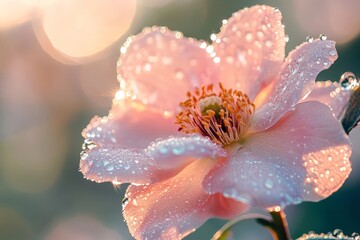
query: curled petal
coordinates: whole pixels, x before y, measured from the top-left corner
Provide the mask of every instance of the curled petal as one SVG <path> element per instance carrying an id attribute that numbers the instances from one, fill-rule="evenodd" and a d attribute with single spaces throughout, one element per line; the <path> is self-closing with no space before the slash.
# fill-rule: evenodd
<path id="1" fill-rule="evenodd" d="M 290 110 L 293 109 L 298 102 L 309 94 L 313 88 L 317 75 L 323 70 L 329 68 L 332 63 L 337 59 L 337 53 L 335 47 L 335 42 L 327 40 L 316 40 L 310 43 L 303 43 L 290 53 L 282 67 L 278 80 L 274 82 L 274 86 L 272 90 L 269 94 L 268 101 L 262 106 L 258 110 L 255 114 L 252 124 L 252 131 L 260 131 L 269 128 L 274 124 L 286 113 Z"/>
<path id="2" fill-rule="evenodd" d="M 164 168 L 174 168 L 174 166 L 179 166 L 184 165 L 188 161 L 192 161 L 195 159 L 205 158 L 206 157 L 214 159 L 217 157 L 225 157 L 226 153 L 221 146 L 212 142 L 209 138 L 205 137 L 195 134 L 191 134 L 180 137 L 170 137 L 166 139 L 157 141 L 152 143 L 146 150 L 147 154 L 157 161 L 158 165 Z"/>
<path id="3" fill-rule="evenodd" d="M 133 148 L 144 148 L 148 146 L 150 142 L 157 138 L 164 137 L 178 133 L 177 128 L 174 123 L 175 121 L 174 117 L 168 117 L 163 114 L 164 113 L 153 109 L 136 106 L 126 105 L 128 106 L 122 106 L 114 104 L 108 116 L 102 118 L 95 116 L 90 122 L 87 127 L 83 130 L 82 135 L 85 139 L 88 139 L 98 144 L 102 144 L 119 146 Z"/>
<path id="4" fill-rule="evenodd" d="M 213 195 L 207 194 L 203 191 L 201 183 L 204 176 L 215 163 L 209 159 L 204 159 L 192 163 L 176 176 L 163 182 L 152 184 L 148 186 L 129 186 L 126 196 L 123 212 L 131 234 L 137 239 L 180 239 L 192 232 L 209 218 L 216 216 L 224 218 L 231 218 L 245 211 L 246 207 L 244 204 L 225 198 L 219 194 Z"/>
<path id="5" fill-rule="evenodd" d="M 280 21 L 282 17 L 280 11 L 268 6 L 256 6 L 239 11 L 234 14 L 222 28 L 217 38 L 213 44 L 215 51 L 221 60 L 219 64 L 221 72 L 221 81 L 228 87 L 239 89 L 244 92 L 253 100 L 258 92 L 272 80 L 278 73 L 285 55 L 285 37 L 284 28 Z"/>
<path id="6" fill-rule="evenodd" d="M 206 177 L 203 184 L 205 189 L 210 193 L 223 193 L 226 197 L 230 197 L 257 207 L 285 206 L 291 204 L 297 204 L 304 200 L 317 201 L 330 195 L 339 189 L 348 176 L 351 170 L 349 159 L 351 152 L 348 138 L 337 119 L 336 120 L 328 107 L 318 102 L 306 102 L 298 104 L 294 110 L 289 112 L 279 121 L 266 131 L 252 134 L 247 141 L 234 152 L 232 157 L 225 159 L 212 169 Z"/>
<path id="7" fill-rule="evenodd" d="M 204 50 L 206 43 L 200 43 L 193 39 L 184 38 L 180 32 L 173 32 L 164 27 L 154 27 L 151 29 L 144 29 L 144 31 L 135 37 L 129 39 L 121 50 L 123 54 L 119 58 L 117 71 L 121 79 L 125 80 L 126 86 L 144 103 L 162 110 L 173 111 L 178 107 L 179 99 L 185 99 L 187 91 L 192 91 L 195 87 L 200 87 L 204 84 L 216 83 L 217 76 L 212 57 Z"/>
<path id="8" fill-rule="evenodd" d="M 314 88 L 308 97 L 302 101 L 318 101 L 323 103 L 329 106 L 331 109 L 334 115 L 339 119 L 343 112 L 345 107 L 348 102 L 350 98 L 351 91 L 346 91 L 341 89 L 338 82 L 335 82 L 328 81 L 324 82 L 316 82 L 316 84 Z"/>
<path id="9" fill-rule="evenodd" d="M 161 171 L 154 165 L 154 161 L 142 151 L 107 145 L 97 146 L 87 152 L 82 152 L 81 154 L 80 169 L 85 178 L 98 182 L 112 182 L 115 184 L 120 184 L 126 182 L 132 182 L 138 184 L 146 184 L 152 182 Z"/>
<path id="10" fill-rule="evenodd" d="M 138 149 L 133 149 L 107 144 L 102 144 L 97 146 L 93 145 L 81 153 L 80 169 L 86 178 L 99 182 L 110 182 L 119 183 L 130 182 L 136 184 L 147 184 L 167 179 L 175 175 L 185 167 L 193 162 L 203 158 L 207 158 L 214 159 L 218 157 L 225 156 L 226 152 L 219 146 L 214 143 L 209 139 L 198 135 L 186 135 L 180 136 L 169 137 L 165 139 L 160 139 L 150 144 L 147 148 L 142 150 Z"/>

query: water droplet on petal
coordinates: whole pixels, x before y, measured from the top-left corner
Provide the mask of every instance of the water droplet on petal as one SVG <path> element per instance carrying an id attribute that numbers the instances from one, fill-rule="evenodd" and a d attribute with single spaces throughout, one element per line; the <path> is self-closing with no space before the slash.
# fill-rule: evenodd
<path id="1" fill-rule="evenodd" d="M 335 50 L 332 50 L 328 53 L 332 56 L 335 56 L 337 54 Z"/>
<path id="2" fill-rule="evenodd" d="M 176 71 L 175 72 L 175 77 L 180 80 L 184 78 L 184 74 L 182 70 L 178 70 Z"/>
<path id="3" fill-rule="evenodd" d="M 82 144 L 82 149 L 85 151 L 93 149 L 95 146 L 96 148 L 96 144 L 92 141 L 88 139 L 85 139 L 83 145 Z"/>
<path id="4" fill-rule="evenodd" d="M 312 40 L 314 40 L 312 36 L 307 36 L 306 39 L 307 42 L 310 43 L 314 41 Z"/>
<path id="5" fill-rule="evenodd" d="M 213 41 L 216 41 L 217 37 L 217 35 L 213 33 L 213 34 L 210 35 L 210 39 Z"/>
<path id="6" fill-rule="evenodd" d="M 109 171 L 110 171 L 114 170 L 114 166 L 113 165 L 109 165 L 109 167 L 108 165 L 106 169 Z"/>
<path id="7" fill-rule="evenodd" d="M 129 198 L 127 198 L 125 197 L 122 201 L 122 207 L 124 208 L 129 202 Z"/>
<path id="8" fill-rule="evenodd" d="M 327 40 L 327 36 L 323 34 L 320 34 L 319 39 L 322 41 Z"/>
<path id="9" fill-rule="evenodd" d="M 289 36 L 287 35 L 286 34 L 284 38 L 285 42 L 289 42 Z"/>
<path id="10" fill-rule="evenodd" d="M 265 183 L 265 187 L 271 189 L 272 188 L 274 184 L 272 180 L 270 179 L 266 179 Z"/>
<path id="11" fill-rule="evenodd" d="M 84 160 L 88 157 L 88 153 L 84 151 L 83 150 L 80 154 L 81 161 L 82 160 Z"/>
<path id="12" fill-rule="evenodd" d="M 347 91 L 351 90 L 358 86 L 359 84 L 358 80 L 354 74 L 350 72 L 345 72 L 340 78 L 339 82 L 340 82 L 341 89 Z"/>
<path id="13" fill-rule="evenodd" d="M 254 36 L 250 33 L 247 33 L 245 37 L 246 41 L 250 42 L 251 40 L 252 42 L 253 37 Z"/>
<path id="14" fill-rule="evenodd" d="M 182 145 L 181 145 L 174 147 L 172 150 L 172 151 L 175 155 L 179 155 L 183 153 L 185 151 L 185 147 Z"/>

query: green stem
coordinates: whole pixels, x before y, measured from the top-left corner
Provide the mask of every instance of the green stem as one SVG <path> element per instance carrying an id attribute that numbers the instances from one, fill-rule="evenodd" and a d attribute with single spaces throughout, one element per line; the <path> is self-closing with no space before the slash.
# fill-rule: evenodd
<path id="1" fill-rule="evenodd" d="M 291 238 L 288 230 L 288 226 L 284 212 L 279 208 L 275 208 L 275 210 L 269 212 L 271 217 L 261 214 L 255 214 L 257 213 L 243 215 L 238 218 L 228 222 L 219 230 L 215 233 L 211 240 L 225 240 L 228 234 L 231 229 L 231 227 L 240 222 L 246 220 L 256 220 L 260 224 L 267 228 L 271 233 L 274 239 L 275 240 L 291 240 Z"/>

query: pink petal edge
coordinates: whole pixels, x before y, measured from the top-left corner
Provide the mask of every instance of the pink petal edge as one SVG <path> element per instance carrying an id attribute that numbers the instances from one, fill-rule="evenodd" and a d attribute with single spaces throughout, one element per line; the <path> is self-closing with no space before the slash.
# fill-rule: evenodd
<path id="1" fill-rule="evenodd" d="M 116 184 L 124 183 L 143 184 L 147 184 L 165 180 L 175 175 L 185 167 L 193 162 L 204 158 L 215 159 L 219 157 L 225 157 L 226 153 L 221 146 L 214 143 L 208 138 L 193 134 L 187 135 L 180 135 L 157 140 L 149 145 L 146 149 L 133 149 L 120 146 L 105 144 L 94 146 L 82 153 L 80 164 L 80 169 L 85 177 L 96 182 L 112 182 Z"/>
<path id="2" fill-rule="evenodd" d="M 264 130 L 270 127 L 278 121 L 282 116 L 295 107 L 297 103 L 311 92 L 315 84 L 315 80 L 318 74 L 323 70 L 329 68 L 332 63 L 337 59 L 337 53 L 335 47 L 335 42 L 327 40 L 322 41 L 318 39 L 310 43 L 303 43 L 290 53 L 282 67 L 278 80 L 274 82 L 274 86 L 268 97 L 268 101 L 262 106 L 256 106 L 258 107 L 253 119 L 251 127 L 251 132 L 256 132 Z"/>
<path id="3" fill-rule="evenodd" d="M 289 112 L 280 120 L 268 130 L 252 134 L 242 146 L 227 159 L 219 162 L 204 179 L 203 187 L 209 193 L 221 193 L 227 197 L 242 201 L 252 206 L 265 208 L 276 206 L 284 207 L 290 204 L 297 204 L 303 201 L 317 201 L 327 197 L 339 189 L 347 178 L 351 170 L 350 162 L 351 148 L 348 138 L 337 119 L 336 120 L 328 107 L 318 102 L 305 102 L 297 105 L 295 109 Z"/>
<path id="4" fill-rule="evenodd" d="M 325 104 L 329 106 L 336 118 L 340 118 L 350 98 L 351 91 L 342 90 L 338 82 L 334 82 L 328 81 L 322 82 L 318 81 L 309 96 L 301 102 L 310 101 L 318 101 Z"/>

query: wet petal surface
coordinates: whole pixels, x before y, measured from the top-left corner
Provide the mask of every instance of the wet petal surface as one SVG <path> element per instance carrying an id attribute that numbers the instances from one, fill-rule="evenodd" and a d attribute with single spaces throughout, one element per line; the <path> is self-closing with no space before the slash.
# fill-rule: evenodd
<path id="1" fill-rule="evenodd" d="M 319 40 L 319 39 L 312 42 L 302 44 L 290 53 L 282 67 L 279 77 L 275 83 L 274 81 L 274 86 L 269 95 L 268 101 L 262 106 L 258 110 L 255 114 L 252 125 L 252 131 L 260 131 L 269 128 L 279 120 L 285 113 L 294 108 L 296 104 L 310 93 L 314 86 L 317 75 L 323 70 L 329 68 L 332 63 L 337 59 L 337 53 L 335 47 L 335 42 L 327 40 Z"/>
<path id="2" fill-rule="evenodd" d="M 100 144 L 113 145 L 132 148 L 146 148 L 154 139 L 162 137 L 166 137 L 173 134 L 177 134 L 177 127 L 174 123 L 175 121 L 174 117 L 166 117 L 162 112 L 149 108 L 127 105 L 126 107 L 114 104 L 108 116 L 102 118 L 97 116 L 94 117 L 83 131 L 82 135 L 84 138 Z"/>
<path id="3" fill-rule="evenodd" d="M 121 49 L 122 54 L 118 62 L 117 70 L 120 81 L 124 79 L 126 88 L 130 89 L 136 97 L 144 103 L 162 110 L 173 111 L 177 108 L 180 100 L 186 97 L 187 91 L 191 91 L 196 87 L 200 87 L 204 84 L 216 83 L 217 79 L 216 69 L 214 66 L 213 58 L 205 51 L 207 44 L 204 42 L 201 43 L 193 39 L 188 38 L 184 38 L 180 32 L 173 32 L 164 27 L 155 27 L 146 29 L 135 37 L 129 39 Z"/>
<path id="4" fill-rule="evenodd" d="M 316 84 L 314 88 L 308 97 L 302 101 L 318 101 L 323 103 L 329 106 L 336 117 L 339 119 L 344 109 L 350 98 L 351 91 L 342 90 L 338 83 L 336 82 L 327 81 L 325 82 L 316 82 Z"/>
<path id="5" fill-rule="evenodd" d="M 165 139 L 160 139 L 152 143 L 145 149 L 134 149 L 108 144 L 104 144 L 96 146 L 95 143 L 86 141 L 84 144 L 84 150 L 81 154 L 80 169 L 86 178 L 99 182 L 106 182 L 123 183 L 128 182 L 138 184 L 147 184 L 171 178 L 189 164 L 203 158 L 215 159 L 218 157 L 225 156 L 226 152 L 218 145 L 214 144 L 210 139 L 197 135 L 186 135 L 180 136 L 169 137 Z"/>
<path id="6" fill-rule="evenodd" d="M 209 193 L 221 192 L 226 196 L 245 202 L 253 206 L 262 207 L 283 206 L 300 203 L 305 200 L 315 201 L 325 198 L 337 190 L 347 178 L 351 170 L 349 159 L 351 152 L 349 141 L 340 124 L 333 116 L 329 108 L 318 102 L 305 102 L 297 105 L 296 109 L 289 112 L 275 125 L 264 132 L 256 133 L 249 137 L 247 141 L 235 151 L 231 157 L 220 162 L 210 172 L 205 178 L 204 187 Z"/>
<path id="7" fill-rule="evenodd" d="M 124 215 L 131 233 L 136 239 L 180 239 L 192 232 L 209 218 L 216 216 L 227 218 L 231 218 L 243 212 L 247 207 L 243 204 L 223 197 L 219 194 L 213 195 L 208 195 L 203 191 L 201 183 L 204 176 L 209 170 L 213 166 L 214 162 L 208 159 L 195 162 L 188 166 L 184 170 L 174 177 L 166 181 L 146 186 L 130 186 L 127 191 L 124 207 Z"/>
<path id="8" fill-rule="evenodd" d="M 214 49 L 217 55 L 220 59 L 219 65 L 221 72 L 220 78 L 225 87 L 238 89 L 244 92 L 253 100 L 258 92 L 276 76 L 282 64 L 285 55 L 285 37 L 284 28 L 281 22 L 281 13 L 277 10 L 268 6 L 252 6 L 254 7 L 244 9 L 234 14 L 222 28 L 217 38 L 214 42 Z"/>

